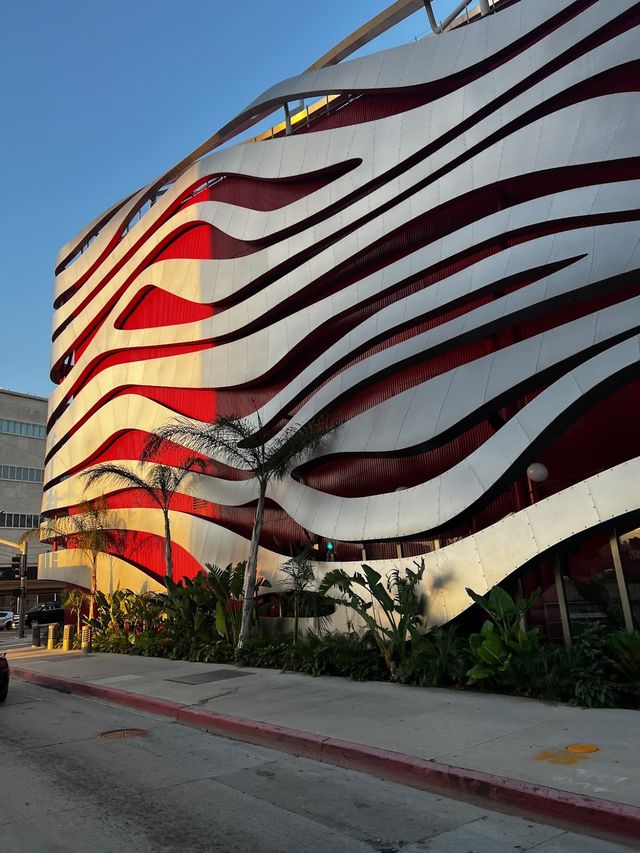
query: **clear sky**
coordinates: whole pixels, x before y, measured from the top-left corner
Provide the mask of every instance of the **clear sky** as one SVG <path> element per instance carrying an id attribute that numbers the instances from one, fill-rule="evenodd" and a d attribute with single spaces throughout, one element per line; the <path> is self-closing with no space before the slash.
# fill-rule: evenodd
<path id="1" fill-rule="evenodd" d="M 388 5 L 391 0 L 296 0 L 228 2 L 217 0 L 5 0 L 0 5 L 0 175 L 2 189 L 0 211 L 0 281 L 3 311 L 0 340 L 0 387 L 47 396 L 51 387 L 48 377 L 53 269 L 57 250 L 110 204 L 158 176 L 218 129 L 271 84 L 302 71 L 329 48 Z M 427 34 L 426 13 L 418 12 L 375 42 L 368 51 L 404 43 Z M 434 7 L 437 17 L 451 10 L 453 0 L 436 0 Z"/>

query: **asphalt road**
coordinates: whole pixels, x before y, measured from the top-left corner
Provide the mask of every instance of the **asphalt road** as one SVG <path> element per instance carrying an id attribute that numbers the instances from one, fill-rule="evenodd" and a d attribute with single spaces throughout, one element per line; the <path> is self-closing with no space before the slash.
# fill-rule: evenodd
<path id="1" fill-rule="evenodd" d="M 132 712 L 92 700 L 58 693 L 13 680 L 6 705 L 0 707 L 0 849 L 17 853 L 136 853 L 229 851 L 271 853 L 397 853 L 526 853 L 621 853 L 629 847 L 575 834 L 382 781 L 353 772 L 220 738 L 148 715 Z M 106 730 L 142 728 L 147 735 L 114 739 L 101 737 Z"/>

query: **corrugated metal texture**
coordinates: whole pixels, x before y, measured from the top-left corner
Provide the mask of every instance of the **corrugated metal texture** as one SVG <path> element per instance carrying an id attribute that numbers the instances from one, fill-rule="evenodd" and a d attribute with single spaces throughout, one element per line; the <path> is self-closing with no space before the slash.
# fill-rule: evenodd
<path id="1" fill-rule="evenodd" d="M 543 497 L 556 492 L 584 479 L 588 475 L 596 473 L 640 454 L 640 379 L 631 382 L 603 398 L 577 419 L 565 430 L 550 442 L 538 456 L 549 470 L 549 479 L 544 483 L 535 485 L 536 497 Z"/>
<path id="2" fill-rule="evenodd" d="M 154 256 L 147 266 L 160 261 L 174 259 L 201 259 L 205 260 L 214 259 L 222 260 L 243 257 L 260 250 L 260 244 L 251 243 L 238 239 L 207 223 L 203 223 L 194 225 L 177 236 L 158 254 Z"/>
<path id="3" fill-rule="evenodd" d="M 373 494 L 392 492 L 401 487 L 410 487 L 435 477 L 452 467 L 471 453 L 493 434 L 492 428 L 485 422 L 481 422 L 445 444 L 429 451 L 403 456 L 350 457 L 333 460 L 306 469 L 300 476 L 300 481 L 315 489 L 345 497 L 354 497 Z"/>
<path id="4" fill-rule="evenodd" d="M 313 193 L 350 171 L 358 165 L 359 161 L 353 160 L 325 169 L 316 174 L 297 176 L 286 179 L 262 179 L 251 176 L 226 174 L 220 180 L 198 192 L 181 205 L 179 209 L 201 202 L 221 202 L 258 211 L 269 211 L 281 208 Z"/>
<path id="5" fill-rule="evenodd" d="M 412 92 L 397 91 L 390 93 L 370 93 L 345 96 L 340 100 L 335 100 L 331 102 L 327 112 L 318 111 L 310 116 L 308 121 L 297 125 L 294 132 L 298 134 L 323 131 L 365 123 L 411 110 L 424 105 L 443 95 L 445 91 L 450 91 L 452 84 L 448 81 L 439 81 L 437 86 L 432 84 L 418 87 Z"/>
<path id="6" fill-rule="evenodd" d="M 306 530 L 298 524 L 279 507 L 270 501 L 266 502 L 263 525 L 260 541 L 261 546 L 283 555 L 285 559 L 311 544 L 312 532 Z M 220 506 L 217 510 L 216 524 L 234 532 L 250 541 L 255 515 L 255 503 L 239 507 Z M 361 556 L 361 544 L 333 541 L 335 560 L 359 560 Z M 319 560 L 327 559 L 326 540 L 320 539 L 317 554 Z"/>
<path id="7" fill-rule="evenodd" d="M 609 540 L 609 533 L 606 529 L 594 533 L 586 539 L 575 544 L 567 554 L 570 582 L 564 584 L 568 587 L 565 591 L 569 600 L 575 599 L 571 588 L 573 584 L 577 584 L 580 599 L 593 600 L 602 605 L 604 601 L 599 597 L 599 593 L 605 592 L 603 588 L 598 589 L 598 581 L 602 582 L 605 576 L 613 579 L 614 573 L 614 567 Z M 616 597 L 619 605 L 619 599 L 615 585 L 611 585 Z M 590 584 L 588 588 L 584 589 L 583 584 Z M 605 601 L 609 595 L 605 593 Z"/>

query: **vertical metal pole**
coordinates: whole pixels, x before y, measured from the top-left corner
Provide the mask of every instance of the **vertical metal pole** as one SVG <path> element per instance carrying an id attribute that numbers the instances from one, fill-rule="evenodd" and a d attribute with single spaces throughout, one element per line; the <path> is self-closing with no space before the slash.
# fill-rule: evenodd
<path id="1" fill-rule="evenodd" d="M 524 601 L 524 593 L 521 578 L 518 578 L 517 583 L 517 597 Z M 526 614 L 523 613 L 520 618 L 520 628 L 524 634 L 527 632 L 527 619 Z"/>
<path id="2" fill-rule="evenodd" d="M 286 101 L 283 106 L 284 106 L 285 120 L 285 135 L 291 135 L 292 130 L 291 121 L 291 117 L 289 109 L 289 105 Z"/>
<path id="3" fill-rule="evenodd" d="M 571 630 L 567 604 L 562 575 L 562 568 L 565 561 L 565 557 L 557 554 L 554 559 L 554 578 L 561 619 L 563 639 L 566 648 L 570 648 L 572 644 Z"/>
<path id="4" fill-rule="evenodd" d="M 28 553 L 26 541 L 20 545 L 21 552 L 20 575 L 20 601 L 19 624 L 19 638 L 25 638 L 25 616 L 26 606 L 27 584 L 27 555 Z"/>
<path id="5" fill-rule="evenodd" d="M 614 527 L 610 532 L 609 541 L 621 603 L 625 627 L 625 630 L 630 633 L 634 632 L 633 618 L 629 596 L 622 566 L 617 533 Z"/>
<path id="6" fill-rule="evenodd" d="M 488 0 L 480 0 L 480 6 L 481 16 L 485 16 L 491 12 Z"/>

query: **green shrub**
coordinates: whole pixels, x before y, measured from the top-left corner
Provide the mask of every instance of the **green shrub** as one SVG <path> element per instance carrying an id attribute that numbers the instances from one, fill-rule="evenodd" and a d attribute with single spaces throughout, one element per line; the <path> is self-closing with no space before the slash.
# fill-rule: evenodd
<path id="1" fill-rule="evenodd" d="M 385 664 L 374 639 L 368 633 L 361 637 L 356 634 L 346 634 L 333 633 L 321 635 L 309 634 L 302 645 L 302 655 L 297 662 L 297 671 L 304 672 L 314 676 L 339 676 L 359 681 L 374 680 L 384 680 L 387 676 Z M 288 669 L 294 669 L 293 660 L 291 656 L 285 663 Z"/>
<path id="2" fill-rule="evenodd" d="M 269 635 L 256 633 L 236 652 L 236 660 L 240 665 L 255 667 L 262 667 L 283 670 L 286 652 L 292 647 L 289 639 L 278 635 Z"/>
<path id="3" fill-rule="evenodd" d="M 568 654 L 564 647 L 549 644 L 536 646 L 528 653 L 523 653 L 512 657 L 510 662 L 509 685 L 512 692 L 518 695 L 549 701 L 568 701 L 567 688 L 567 676 Z"/>
<path id="4" fill-rule="evenodd" d="M 237 662 L 246 666 L 271 668 L 299 672 L 315 676 L 339 676 L 362 681 L 383 679 L 387 676 L 384 664 L 373 638 L 366 636 L 335 634 L 318 635 L 310 633 L 295 644 L 292 638 L 259 634 L 254 635 L 237 654 Z"/>
<path id="5" fill-rule="evenodd" d="M 466 641 L 459 636 L 455 628 L 436 628 L 428 635 L 412 643 L 411 652 L 398 668 L 398 680 L 403 683 L 426 687 L 458 686 L 465 684 L 467 671 L 469 667 L 470 660 Z"/>
<path id="6" fill-rule="evenodd" d="M 567 683 L 569 690 L 568 701 L 572 704 L 592 708 L 613 707 L 619 703 L 618 689 L 612 678 L 611 663 L 607 653 L 608 636 L 605 627 L 595 622 L 585 627 L 568 654 Z"/>
<path id="7" fill-rule="evenodd" d="M 530 659 L 539 652 L 538 629 L 524 630 L 522 626 L 523 618 L 540 594 L 538 590 L 527 599 L 514 599 L 499 586 L 494 586 L 486 596 L 477 594 L 467 587 L 468 596 L 488 613 L 493 621 L 484 623 L 480 632 L 469 635 L 469 644 L 473 665 L 467 674 L 470 684 L 485 680 L 498 686 L 509 688 L 514 683 L 514 662 L 517 658 Z"/>

